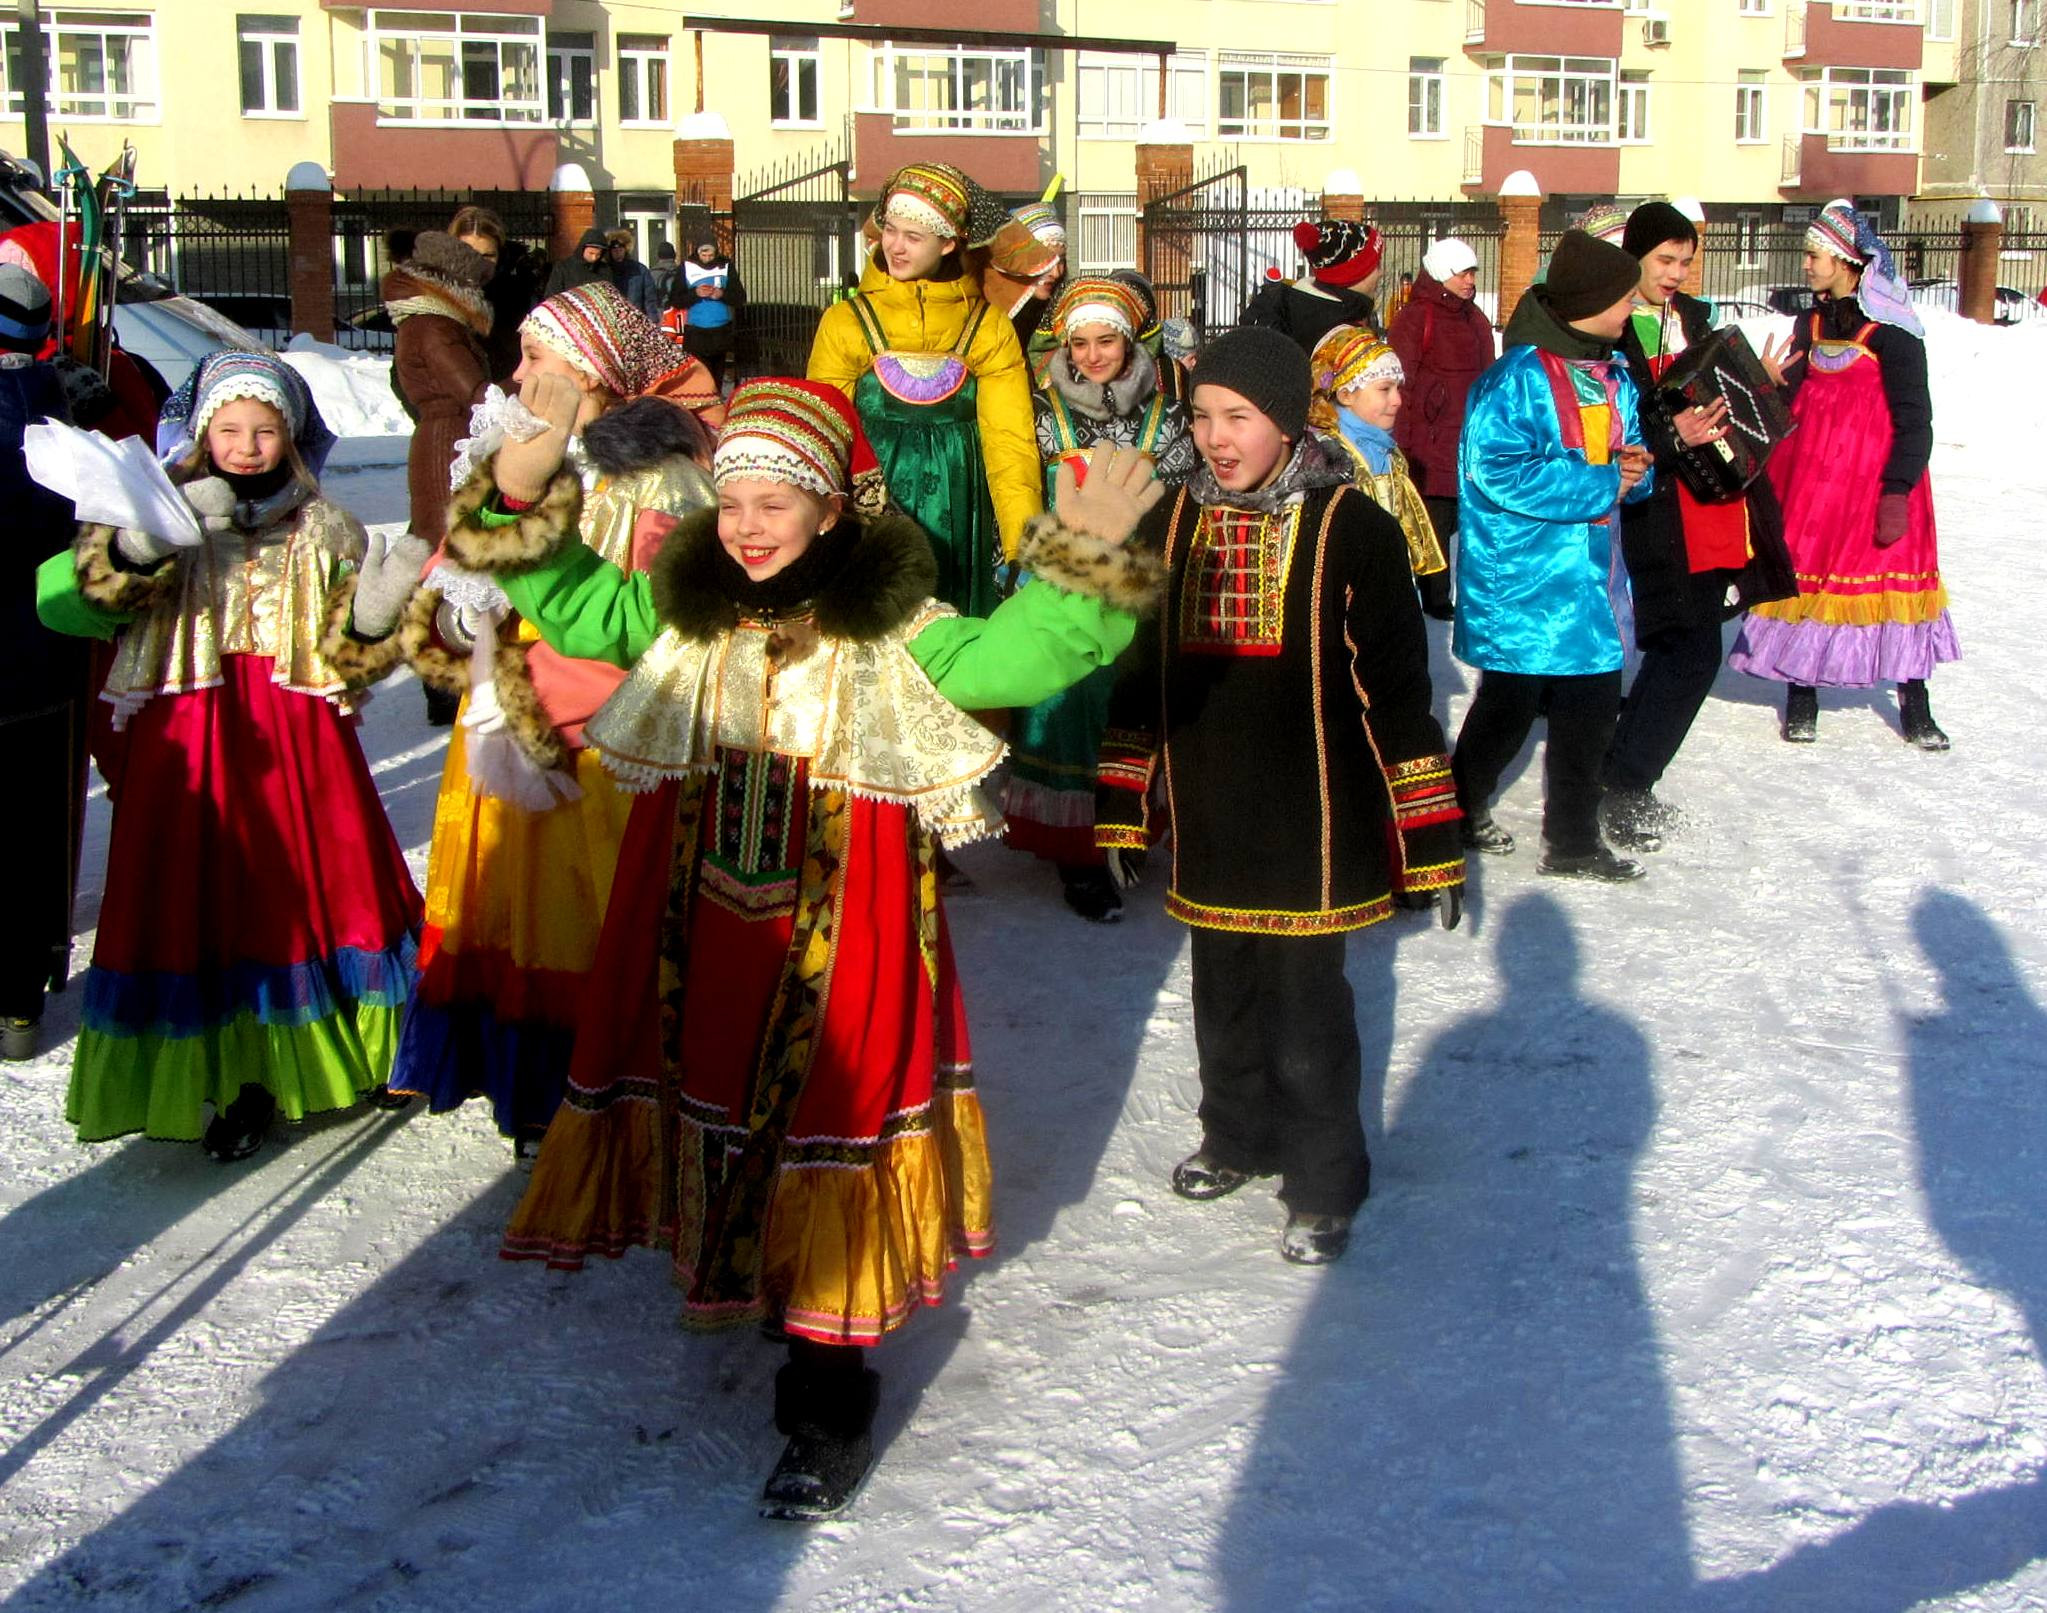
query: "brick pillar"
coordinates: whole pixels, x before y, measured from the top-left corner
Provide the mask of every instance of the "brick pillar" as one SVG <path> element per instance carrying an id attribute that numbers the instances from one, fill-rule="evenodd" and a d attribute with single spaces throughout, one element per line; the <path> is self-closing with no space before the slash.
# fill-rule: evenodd
<path id="1" fill-rule="evenodd" d="M 336 332 L 335 315 L 334 250 L 331 183 L 317 163 L 297 163 L 287 176 L 285 192 L 289 229 L 289 286 L 292 330 L 323 342 L 334 342 Z"/>
<path id="2" fill-rule="evenodd" d="M 596 206 L 594 192 L 587 174 L 580 165 L 569 163 L 557 167 L 550 181 L 552 224 L 549 247 L 550 257 L 557 261 L 574 251 L 581 236 L 596 225 Z"/>
<path id="3" fill-rule="evenodd" d="M 1972 206 L 1963 225 L 1963 242 L 1958 269 L 1959 312 L 1965 318 L 1984 324 L 1995 324 L 1997 272 L 2004 232 L 2001 213 L 1994 202 L 1984 199 Z"/>
<path id="4" fill-rule="evenodd" d="M 1539 217 L 1542 195 L 1534 178 L 1525 171 L 1517 171 L 1504 179 L 1498 201 L 1505 225 L 1500 262 L 1500 285 L 1498 289 L 1497 325 L 1504 329 L 1516 306 L 1534 280 L 1539 261 Z"/>
<path id="5" fill-rule="evenodd" d="M 733 250 L 731 215 L 735 185 L 734 144 L 725 120 L 716 112 L 698 112 L 682 120 L 672 149 L 677 209 L 693 206 L 708 208 L 716 221 L 720 250 L 728 254 Z"/>
<path id="6" fill-rule="evenodd" d="M 1703 297 L 1708 228 L 1702 205 L 1694 197 L 1680 196 L 1671 199 L 1671 205 L 1692 223 L 1697 233 L 1698 243 L 1691 265 L 1681 286 L 1682 291 L 1696 297 Z"/>
<path id="7" fill-rule="evenodd" d="M 1184 189 L 1193 183 L 1193 148 L 1178 122 L 1164 120 L 1145 126 L 1135 148 L 1135 171 L 1138 214 L 1135 266 L 1158 286 L 1185 284 L 1188 278 L 1190 255 L 1189 238 L 1183 233 L 1164 234 L 1156 243 L 1149 242 L 1144 210 L 1151 201 Z M 1184 307 L 1160 310 L 1169 315 L 1184 314 Z"/>

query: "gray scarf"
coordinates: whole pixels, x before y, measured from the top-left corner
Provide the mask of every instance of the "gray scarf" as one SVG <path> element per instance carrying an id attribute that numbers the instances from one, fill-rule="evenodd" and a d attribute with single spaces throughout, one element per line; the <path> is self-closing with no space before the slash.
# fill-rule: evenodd
<path id="1" fill-rule="evenodd" d="M 1157 370 L 1149 356 L 1133 344 L 1126 368 L 1108 383 L 1095 383 L 1084 378 L 1073 369 L 1068 351 L 1062 347 L 1053 353 L 1048 367 L 1047 381 L 1069 408 L 1093 420 L 1104 420 L 1129 417 L 1144 407 L 1157 387 Z"/>
<path id="2" fill-rule="evenodd" d="M 1275 513 L 1314 489 L 1342 484 L 1351 480 L 1349 461 L 1341 446 L 1317 432 L 1309 431 L 1295 447 L 1292 456 L 1274 480 L 1254 492 L 1236 492 L 1222 489 L 1205 459 L 1186 484 L 1198 503 L 1204 507 L 1219 505 L 1266 514 Z"/>

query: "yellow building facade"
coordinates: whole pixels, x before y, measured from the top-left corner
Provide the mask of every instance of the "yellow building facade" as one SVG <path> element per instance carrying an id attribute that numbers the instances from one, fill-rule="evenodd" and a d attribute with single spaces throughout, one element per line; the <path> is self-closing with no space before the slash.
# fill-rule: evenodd
<path id="1" fill-rule="evenodd" d="M 740 179 L 838 149 L 853 158 L 856 187 L 872 187 L 895 161 L 926 154 L 961 162 L 1012 194 L 1039 189 L 1055 173 L 1081 197 L 1135 197 L 1136 146 L 1159 116 L 1160 63 L 1152 57 L 987 41 L 894 43 L 886 30 L 960 28 L 1170 42 L 1163 100 L 1205 170 L 1241 163 L 1257 191 L 1316 194 L 1333 170 L 1352 170 L 1375 201 L 1460 201 L 1491 195 L 1506 171 L 1528 168 L 1553 195 L 1693 195 L 1710 206 L 1799 204 L 1843 189 L 1874 197 L 1917 191 L 1925 98 L 1956 79 L 1956 0 L 1049 0 L 845 0 L 726 0 L 725 20 L 787 29 L 736 32 L 696 11 L 644 0 L 464 0 L 435 10 L 272 0 L 263 12 L 208 0 L 160 0 L 128 9 L 43 5 L 53 129 L 96 167 L 133 142 L 143 185 L 175 195 L 276 189 L 297 162 L 319 163 L 341 188 L 539 189 L 567 162 L 651 234 L 672 191 L 677 128 L 702 106 L 730 128 Z M 0 144 L 23 150 L 20 85 L 9 82 Z M 7 23 L 6 72 L 18 71 L 17 24 Z M 830 36 L 843 25 L 875 32 L 857 40 Z"/>

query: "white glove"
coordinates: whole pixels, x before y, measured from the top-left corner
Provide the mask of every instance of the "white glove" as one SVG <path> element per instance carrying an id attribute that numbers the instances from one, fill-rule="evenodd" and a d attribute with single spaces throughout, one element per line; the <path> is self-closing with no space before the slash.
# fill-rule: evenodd
<path id="1" fill-rule="evenodd" d="M 358 575 L 351 625 L 357 637 L 374 640 L 385 638 L 395 629 L 408 601 L 418 586 L 422 570 L 434 551 L 431 543 L 408 532 L 394 534 L 370 532 Z"/>
<path id="2" fill-rule="evenodd" d="M 484 682 L 472 686 L 467 707 L 461 719 L 463 727 L 478 736 L 503 732 L 507 725 L 507 719 L 500 703 L 495 682 Z"/>
<path id="3" fill-rule="evenodd" d="M 197 548 L 208 535 L 230 529 L 235 501 L 232 489 L 218 476 L 206 476 L 184 485 L 178 491 L 197 516 L 201 535 L 192 538 L 182 533 L 167 538 L 138 528 L 124 526 L 116 531 L 115 544 L 123 557 L 133 565 L 146 569 L 155 567 L 184 548 Z"/>

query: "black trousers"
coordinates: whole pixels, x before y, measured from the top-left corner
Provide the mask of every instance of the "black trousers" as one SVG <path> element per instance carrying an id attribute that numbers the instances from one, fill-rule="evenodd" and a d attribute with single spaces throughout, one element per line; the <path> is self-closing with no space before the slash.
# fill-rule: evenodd
<path id="1" fill-rule="evenodd" d="M 1458 799 L 1468 814 L 1488 808 L 1503 772 L 1519 752 L 1538 716 L 1547 720 L 1543 834 L 1551 849 L 1559 855 L 1583 855 L 1599 847 L 1598 808 L 1601 792 L 1600 769 L 1613 740 L 1621 690 L 1621 671 L 1575 676 L 1528 675 L 1485 670 L 1464 719 L 1452 759 Z"/>
<path id="2" fill-rule="evenodd" d="M 0 927 L 0 1017 L 39 1019 L 47 985 L 64 979 L 69 954 L 76 850 L 74 809 L 84 798 L 77 781 L 83 766 L 83 719 L 68 706 L 0 723 L 7 754 L 18 761 L 10 787 L 10 838 L 18 854 L 10 863 L 8 915 Z"/>
<path id="3" fill-rule="evenodd" d="M 1459 516 L 1459 502 L 1457 498 L 1423 495 L 1423 501 L 1435 533 L 1451 565 L 1444 571 L 1415 579 L 1424 607 L 1436 608 L 1449 606 L 1452 598 L 1452 580 L 1456 569 L 1452 535 L 1457 531 Z"/>
<path id="4" fill-rule="evenodd" d="M 1192 931 L 1193 1008 L 1202 1093 L 1199 1110 L 1204 1150 L 1225 1166 L 1261 1174 L 1280 1173 L 1282 1202 L 1300 1214 L 1351 1215 L 1368 1195 L 1370 1167 L 1360 1110 L 1361 1057 L 1352 992 L 1344 973 L 1346 936 L 1272 936 L 1197 928 Z"/>
<path id="5" fill-rule="evenodd" d="M 1717 619 L 1666 632 L 1645 649 L 1636 677 L 1623 704 L 1604 772 L 1605 784 L 1618 789 L 1649 790 L 1659 781 L 1682 745 L 1715 680 L 1724 652 L 1721 625 Z"/>

